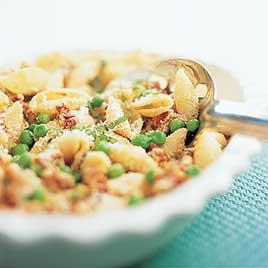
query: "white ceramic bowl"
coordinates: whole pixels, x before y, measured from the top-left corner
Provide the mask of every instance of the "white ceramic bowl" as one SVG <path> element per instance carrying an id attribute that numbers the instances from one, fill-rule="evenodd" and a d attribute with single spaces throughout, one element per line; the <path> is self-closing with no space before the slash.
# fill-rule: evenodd
<path id="1" fill-rule="evenodd" d="M 139 261 L 151 254 L 177 235 L 189 224 L 194 216 L 201 211 L 208 199 L 217 194 L 224 193 L 229 187 L 234 176 L 248 167 L 250 158 L 254 154 L 260 149 L 259 142 L 252 138 L 236 135 L 231 140 L 220 157 L 197 177 L 185 183 L 169 193 L 149 200 L 143 205 L 133 208 L 128 208 L 104 213 L 92 216 L 50 215 L 31 215 L 15 212 L 0 212 L 0 262 L 5 268 L 10 267 L 28 268 L 35 267 L 67 267 L 90 267 L 94 268 L 105 267 L 118 267 Z M 219 74 L 219 78 L 224 79 Z"/>
<path id="2" fill-rule="evenodd" d="M 126 209 L 104 213 L 94 216 L 28 215 L 11 212 L 1 212 L 0 217 L 0 263 L 6 265 L 3 267 L 66 267 L 95 267 L 118 267 L 135 262 L 151 254 L 180 233 L 191 220 L 204 206 L 209 198 L 214 195 L 224 193 L 230 186 L 233 176 L 240 172 L 248 167 L 250 156 L 259 150 L 259 143 L 254 139 L 236 135 L 232 139 L 218 160 L 201 173 L 201 175 L 186 183 L 169 193 L 152 199 L 139 207 Z"/>

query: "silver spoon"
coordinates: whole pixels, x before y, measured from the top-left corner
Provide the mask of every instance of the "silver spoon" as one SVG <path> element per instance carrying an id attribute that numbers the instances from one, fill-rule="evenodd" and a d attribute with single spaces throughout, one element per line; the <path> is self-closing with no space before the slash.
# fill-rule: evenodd
<path id="1" fill-rule="evenodd" d="M 137 79 L 146 79 L 153 74 L 161 76 L 167 79 L 171 85 L 174 83 L 175 75 L 179 68 L 184 68 L 195 86 L 198 84 L 205 84 L 208 90 L 205 96 L 200 99 L 200 118 L 203 122 L 202 126 L 213 128 L 215 128 L 227 134 L 232 134 L 239 133 L 252 136 L 261 139 L 268 139 L 268 115 L 258 111 L 257 107 L 253 107 L 243 103 L 226 100 L 217 100 L 217 89 L 212 77 L 202 64 L 192 60 L 179 58 L 175 59 L 164 60 L 137 70 L 121 77 L 116 80 L 124 80 L 133 81 Z M 225 90 L 223 88 L 219 90 Z"/>

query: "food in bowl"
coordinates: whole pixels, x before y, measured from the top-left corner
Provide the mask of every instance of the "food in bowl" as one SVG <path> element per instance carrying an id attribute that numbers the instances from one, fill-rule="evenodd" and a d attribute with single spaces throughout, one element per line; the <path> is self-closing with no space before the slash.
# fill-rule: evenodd
<path id="1" fill-rule="evenodd" d="M 172 86 L 164 77 L 153 75 L 146 79 L 131 81 L 117 80 L 118 77 L 137 68 L 162 59 L 157 55 L 138 52 L 118 53 L 107 53 L 97 52 L 71 54 L 53 53 L 42 56 L 32 63 L 22 62 L 19 67 L 3 68 L 0 72 L 0 106 L 1 112 L 0 145 L 0 209 L 14 209 L 32 212 L 67 213 L 92 213 L 115 208 L 137 205 L 149 198 L 171 190 L 186 181 L 191 179 L 219 156 L 227 142 L 227 137 L 215 130 L 203 128 L 200 132 L 199 109 L 199 100 L 206 92 L 206 85 L 194 84 L 190 76 L 184 68 L 180 68 L 176 74 L 175 82 Z"/>

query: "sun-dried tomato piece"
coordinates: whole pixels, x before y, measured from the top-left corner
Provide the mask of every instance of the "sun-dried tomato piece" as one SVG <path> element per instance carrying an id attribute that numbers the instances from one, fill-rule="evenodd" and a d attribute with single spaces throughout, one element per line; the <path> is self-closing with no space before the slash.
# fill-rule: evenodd
<path id="1" fill-rule="evenodd" d="M 61 105 L 57 105 L 56 108 L 59 114 L 58 116 L 59 122 L 60 127 L 63 129 L 68 129 L 77 124 L 77 118 L 73 115 L 71 111 L 66 105 L 62 104 Z"/>

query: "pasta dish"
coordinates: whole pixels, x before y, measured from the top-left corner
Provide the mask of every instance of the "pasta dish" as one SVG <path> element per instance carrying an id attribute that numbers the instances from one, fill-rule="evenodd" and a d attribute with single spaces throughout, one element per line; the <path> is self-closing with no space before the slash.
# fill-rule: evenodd
<path id="1" fill-rule="evenodd" d="M 0 209 L 15 209 L 30 212 L 69 213 L 92 213 L 122 207 L 139 205 L 150 198 L 171 190 L 188 180 L 193 180 L 196 175 L 219 156 L 227 142 L 227 137 L 213 129 L 200 128 L 199 111 L 199 100 L 206 92 L 206 85 L 192 83 L 186 69 L 180 68 L 177 72 L 173 87 L 164 77 L 153 75 L 144 80 L 120 81 L 118 77 L 137 68 L 161 59 L 158 55 L 143 53 L 139 51 L 124 53 L 110 53 L 97 51 L 87 53 L 65 54 L 56 52 L 44 55 L 32 62 L 22 62 L 18 66 L 2 67 L 0 72 Z"/>

